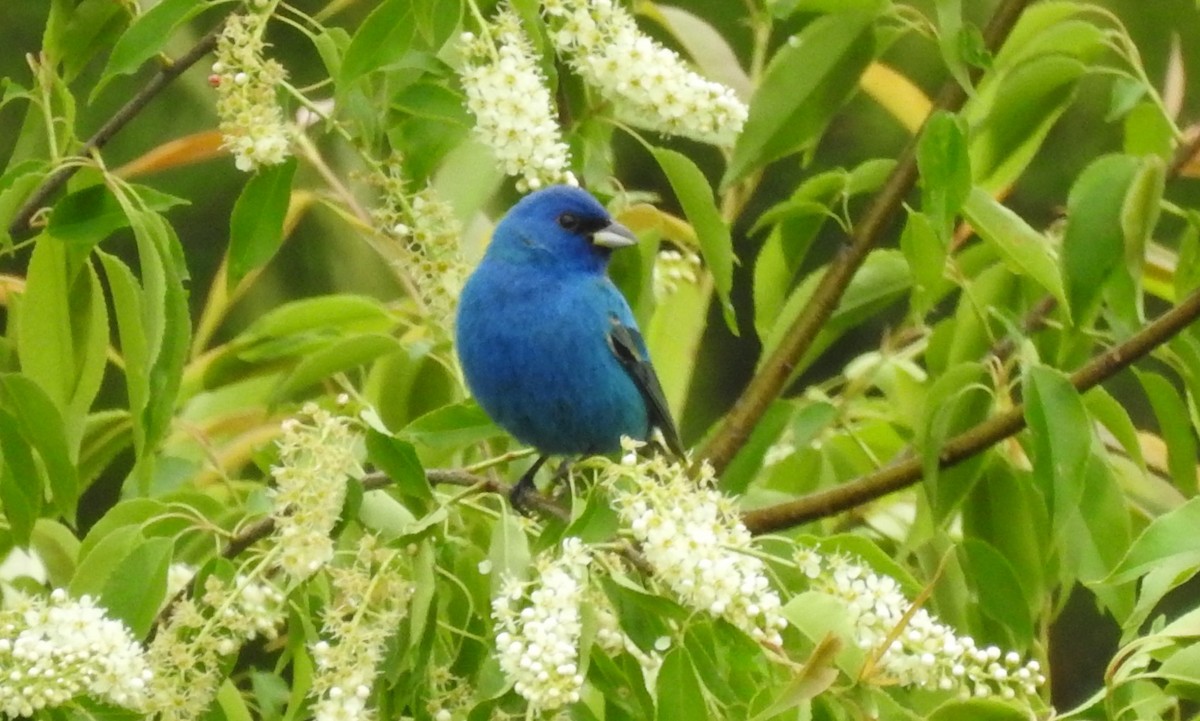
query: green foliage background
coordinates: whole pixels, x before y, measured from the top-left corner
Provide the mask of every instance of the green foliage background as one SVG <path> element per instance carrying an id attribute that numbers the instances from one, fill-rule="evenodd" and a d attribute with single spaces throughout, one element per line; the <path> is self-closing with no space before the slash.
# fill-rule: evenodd
<path id="1" fill-rule="evenodd" d="M 640 316 L 688 445 L 715 459 L 722 489 L 740 495 L 751 529 L 875 550 L 931 591 L 925 605 L 964 633 L 1042 658 L 1052 680 L 1044 704 L 1083 718 L 1193 718 L 1200 678 L 1196 531 L 1200 340 L 1188 302 L 1200 281 L 1200 164 L 1193 158 L 1200 114 L 1200 7 L 1190 0 L 1029 3 L 1003 51 L 987 53 L 980 31 L 1005 3 L 784 0 L 680 3 L 704 24 L 684 26 L 659 3 L 637 3 L 641 27 L 717 76 L 720 44 L 735 53 L 754 94 L 748 129 L 732 152 L 646 133 L 642 141 L 606 122 L 603 105 L 551 60 L 579 173 L 592 190 L 617 201 L 644 242 L 613 271 Z M 207 157 L 195 135 L 216 129 L 206 58 L 173 81 L 90 159 L 67 161 L 81 143 L 150 82 L 164 56 L 180 57 L 237 5 L 200 2 L 197 13 L 133 43 L 151 3 L 57 0 L 1 8 L 0 212 L 6 333 L 0 341 L 0 549 L 32 546 L 48 564 L 52 585 L 99 592 L 116 567 L 158 536 L 172 537 L 174 560 L 211 564 L 222 539 L 197 526 L 181 530 L 157 517 L 176 501 L 230 534 L 261 513 L 277 426 L 305 401 L 348 393 L 380 418 L 367 461 L 395 476 L 392 496 L 412 519 L 383 529 L 395 542 L 432 544 L 447 572 L 473 568 L 487 550 L 446 552 L 447 539 L 480 545 L 494 537 L 499 496 L 464 511 L 426 490 L 421 468 L 458 468 L 514 449 L 463 395 L 441 318 L 422 317 L 379 252 L 377 235 L 348 219 L 346 201 L 312 161 L 317 156 L 362 204 L 374 202 L 363 159 L 401 150 L 414 188 L 431 181 L 469 224 L 463 254 L 477 258 L 486 226 L 518 197 L 471 138 L 448 45 L 474 21 L 456 1 L 294 3 L 322 20 L 305 31 L 274 22 L 268 39 L 295 88 L 319 84 L 309 98 L 336 97 L 340 135 L 320 123 L 308 129 L 314 154 L 248 178 L 225 156 Z M 939 103 L 914 148 L 918 177 L 867 243 L 863 264 L 797 358 L 773 371 L 769 355 L 789 342 L 824 272 L 841 261 L 899 166 L 930 98 Z M 882 717 L 978 718 L 981 709 L 842 678 L 827 692 L 800 699 L 772 718 L 852 718 L 869 706 Z M 696 248 L 709 269 L 701 283 L 655 302 L 650 269 L 661 244 Z M 358 52 L 359 73 L 337 72 L 375 13 L 419 24 L 405 53 L 385 43 Z M 84 165 L 31 224 L 13 221 L 32 193 L 58 167 Z M 741 707 L 708 688 L 703 713 L 763 708 L 792 692 L 780 672 L 777 686 Z M 419 693 L 391 679 L 378 692 L 383 706 L 424 719 Z M 1149 354 L 1126 371 L 1110 361 L 1084 365 L 1131 339 Z M 120 527 L 137 528 L 137 540 L 102 558 L 83 554 Z M 1014 409 L 1009 429 L 973 445 L 956 437 Z M 182 137 L 182 154 L 122 173 L 121 166 Z M 858 81 L 883 64 L 925 95 L 905 95 L 904 83 Z M 885 488 L 875 479 L 908 461 L 919 473 Z M 787 651 L 802 663 L 817 641 L 793 632 Z M 741 439 L 727 413 L 739 397 L 751 411 Z M 511 695 L 481 700 L 472 718 L 516 705 Z M 544 518 L 532 533 L 537 548 L 565 530 Z M 954 82 L 969 87 L 964 108 L 937 99 Z M 745 401 L 746 387 L 774 374 L 765 402 Z M 273 666 L 247 659 L 232 675 L 251 698 L 246 669 Z M 39 87 L 25 56 L 40 54 L 48 73 Z M 514 478 L 527 461 L 517 456 L 500 467 L 500 480 Z M 141 60 L 113 73 L 114 46 Z M 638 715 L 616 700 L 605 708 L 612 719 Z M 1174 307 L 1180 328 L 1151 325 Z M 575 514 L 603 500 L 582 491 Z M 1020 711 L 988 706 L 995 718 L 1021 718 Z M 840 487 L 861 493 L 826 505 Z M 752 652 L 725 638 L 729 657 Z M 477 631 L 485 619 L 452 620 Z M 458 661 L 469 678 L 478 657 Z"/>

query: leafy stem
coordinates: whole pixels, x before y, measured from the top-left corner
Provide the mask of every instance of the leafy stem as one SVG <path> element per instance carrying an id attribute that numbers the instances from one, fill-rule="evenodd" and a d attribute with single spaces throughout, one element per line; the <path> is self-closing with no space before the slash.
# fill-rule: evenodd
<path id="1" fill-rule="evenodd" d="M 79 161 L 85 161 L 108 142 L 135 117 L 173 80 L 214 49 L 223 26 L 219 23 L 177 60 L 164 64 L 154 76 L 101 126 L 80 148 L 73 158 L 68 158 L 35 189 L 14 216 L 8 228 L 8 233 L 15 238 L 28 232 L 32 228 L 31 221 L 45 203 L 60 190 L 82 165 Z"/>

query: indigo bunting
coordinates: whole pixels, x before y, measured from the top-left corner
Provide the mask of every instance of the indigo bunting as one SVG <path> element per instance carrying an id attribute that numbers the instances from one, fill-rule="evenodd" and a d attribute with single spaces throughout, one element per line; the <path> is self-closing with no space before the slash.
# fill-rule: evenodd
<path id="1" fill-rule="evenodd" d="M 602 205 L 586 191 L 570 186 L 551 186 L 524 197 L 499 221 L 483 259 L 464 285 L 459 304 L 456 335 L 457 352 L 471 393 L 489 416 L 521 442 L 533 446 L 541 455 L 513 488 L 510 499 L 516 507 L 533 487 L 533 477 L 549 455 L 605 454 L 619 450 L 622 435 L 645 441 L 657 427 L 670 451 L 682 457 L 683 449 L 660 384 L 628 303 L 606 274 L 611 251 L 637 242 L 631 231 L 613 220 Z"/>

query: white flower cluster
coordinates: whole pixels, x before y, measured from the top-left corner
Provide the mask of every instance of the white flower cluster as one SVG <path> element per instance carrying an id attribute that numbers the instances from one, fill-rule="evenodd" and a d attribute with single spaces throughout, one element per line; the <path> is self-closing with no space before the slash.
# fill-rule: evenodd
<path id="1" fill-rule="evenodd" d="M 173 606 L 169 620 L 156 634 L 148 652 L 152 667 L 158 670 L 150 687 L 149 709 L 163 721 L 188 721 L 202 717 L 211 704 L 224 677 L 224 661 L 237 652 L 246 642 L 258 637 L 275 638 L 283 618 L 283 594 L 271 584 L 240 573 L 230 583 L 213 574 L 207 577 L 199 599 L 184 597 Z M 168 598 L 188 586 L 195 570 L 183 564 L 172 564 L 168 574 Z"/>
<path id="2" fill-rule="evenodd" d="M 712 488 L 712 469 L 705 464 L 699 481 L 690 478 L 686 467 L 656 456 L 640 461 L 635 452 L 640 443 L 623 438 L 626 454 L 620 463 L 609 463 L 602 474 L 612 489 L 615 508 L 641 546 L 643 554 L 655 573 L 687 606 L 722 617 L 761 643 L 774 647 L 783 643 L 779 632 L 785 625 L 779 596 L 770 586 L 763 561 L 750 553 L 752 547 L 750 533 L 742 523 L 732 500 Z"/>
<path id="3" fill-rule="evenodd" d="M 661 300 L 676 292 L 681 285 L 694 285 L 699 282 L 701 267 L 701 259 L 694 251 L 686 250 L 663 249 L 658 253 L 653 269 L 652 285 L 655 298 Z"/>
<path id="4" fill-rule="evenodd" d="M 316 721 L 370 720 L 376 717 L 375 710 L 367 707 L 373 683 L 383 658 L 387 640 L 397 629 L 406 612 L 412 586 L 397 571 L 398 552 L 377 548 L 374 537 L 365 536 L 360 542 L 354 563 L 348 567 L 331 566 L 327 570 L 333 595 L 323 612 L 322 639 L 309 646 L 316 666 L 309 695 L 316 699 L 311 713 Z"/>
<path id="5" fill-rule="evenodd" d="M 519 177 L 517 184 L 519 190 L 530 191 L 551 184 L 578 184 L 570 169 L 569 147 L 563 142 L 545 77 L 536 61 L 533 48 L 521 29 L 518 17 L 509 9 L 503 9 L 491 25 L 491 37 L 464 33 L 460 39 L 467 59 L 461 73 L 468 109 L 476 117 L 475 134 L 491 150 L 506 174 Z"/>
<path id="6" fill-rule="evenodd" d="M 583 679 L 578 667 L 578 644 L 582 629 L 580 607 L 584 595 L 590 552 L 577 537 L 563 540 L 559 557 L 551 560 L 543 557 L 538 560 L 535 585 L 529 590 L 529 585 L 510 578 L 505 580 L 504 589 L 492 600 L 492 614 L 498 630 L 496 641 L 499 664 L 508 678 L 513 681 L 516 692 L 526 699 L 532 711 L 556 709 L 579 700 Z M 527 594 L 529 603 L 519 608 Z"/>
<path id="7" fill-rule="evenodd" d="M 468 270 L 460 253 L 459 241 L 463 229 L 451 205 L 439 196 L 431 186 L 414 193 L 409 193 L 399 163 L 391 163 L 378 178 L 383 191 L 382 204 L 373 211 L 374 218 L 387 234 L 400 240 L 399 252 L 391 259 L 412 277 L 429 318 L 436 321 L 434 328 L 448 331 L 454 316 L 454 309 Z"/>
<path id="8" fill-rule="evenodd" d="M 285 79 L 285 71 L 277 61 L 264 58 L 264 29 L 270 16 L 269 4 L 257 3 L 259 7 L 267 6 L 267 12 L 251 12 L 247 14 L 234 14 L 229 17 L 218 40 L 210 83 L 218 93 L 217 108 L 224 147 L 233 152 L 237 169 L 248 172 L 263 166 L 282 163 L 289 155 L 291 136 L 276 96 L 277 89 Z"/>
<path id="9" fill-rule="evenodd" d="M 271 492 L 274 504 L 272 514 L 276 523 L 276 535 L 281 554 L 279 558 L 280 567 L 295 581 L 305 580 L 333 558 L 333 541 L 330 534 L 340 515 L 345 498 L 348 477 L 361 475 L 359 435 L 353 430 L 348 419 L 335 416 L 310 402 L 301 410 L 306 420 L 293 418 L 283 422 L 283 433 L 278 442 L 279 464 L 271 469 L 276 485 Z"/>
<path id="10" fill-rule="evenodd" d="M 146 689 L 153 676 L 141 646 L 122 622 L 107 618 L 103 610 L 88 595 L 74 600 L 63 590 L 57 589 L 47 598 L 12 594 L 9 607 L 0 611 L 0 716 L 11 717 L 31 716 L 40 710 L 58 707 L 79 696 L 88 695 L 126 708 L 141 711 L 146 701 Z"/>
<path id="11" fill-rule="evenodd" d="M 802 549 L 796 553 L 796 562 L 817 588 L 844 601 L 854 620 L 859 647 L 878 651 L 901 624 L 904 628 L 878 657 L 877 665 L 892 683 L 956 692 L 963 697 L 981 697 L 998 696 L 1006 699 L 1035 696 L 1046 680 L 1036 659 L 1023 663 L 1019 653 L 1003 652 L 996 646 L 978 647 L 971 637 L 960 637 L 921 607 L 913 611 L 911 602 L 906 598 L 893 578 L 872 571 L 860 563 L 843 556 L 826 557 L 810 549 Z"/>
<path id="12" fill-rule="evenodd" d="M 595 87 L 612 103 L 618 118 L 634 126 L 722 146 L 732 145 L 741 131 L 748 114 L 747 108 L 729 88 L 701 76 L 688 68 L 679 55 L 639 31 L 633 18 L 616 0 L 543 0 L 543 9 L 550 22 L 552 42 L 586 82 Z"/>

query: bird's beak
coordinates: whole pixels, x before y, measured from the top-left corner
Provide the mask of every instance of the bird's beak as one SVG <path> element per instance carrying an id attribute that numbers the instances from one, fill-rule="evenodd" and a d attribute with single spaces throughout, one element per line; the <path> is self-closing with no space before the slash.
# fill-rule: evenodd
<path id="1" fill-rule="evenodd" d="M 614 249 L 634 245 L 637 241 L 637 237 L 627 228 L 614 220 L 608 225 L 592 234 L 592 242 L 596 245 Z"/>

